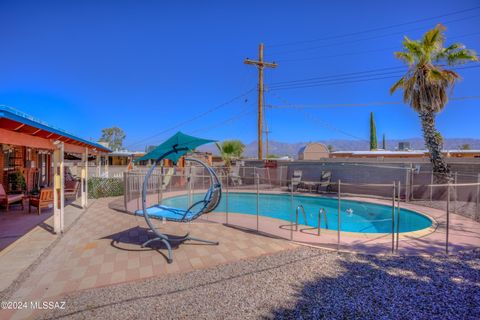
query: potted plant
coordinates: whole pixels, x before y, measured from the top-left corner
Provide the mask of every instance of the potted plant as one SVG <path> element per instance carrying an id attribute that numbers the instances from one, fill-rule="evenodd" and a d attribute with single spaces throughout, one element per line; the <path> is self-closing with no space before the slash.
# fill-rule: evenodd
<path id="1" fill-rule="evenodd" d="M 25 191 L 26 189 L 26 184 L 25 179 L 23 175 L 20 171 L 15 171 L 15 172 L 9 175 L 9 177 L 10 189 L 11 193 L 21 193 Z"/>

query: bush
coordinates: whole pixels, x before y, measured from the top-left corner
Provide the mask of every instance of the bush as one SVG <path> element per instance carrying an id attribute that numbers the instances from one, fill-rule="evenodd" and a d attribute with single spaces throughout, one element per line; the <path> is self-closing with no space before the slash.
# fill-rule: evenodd
<path id="1" fill-rule="evenodd" d="M 88 197 L 95 199 L 106 197 L 120 196 L 124 194 L 124 188 L 123 179 L 117 178 L 108 178 L 92 177 L 88 179 Z"/>

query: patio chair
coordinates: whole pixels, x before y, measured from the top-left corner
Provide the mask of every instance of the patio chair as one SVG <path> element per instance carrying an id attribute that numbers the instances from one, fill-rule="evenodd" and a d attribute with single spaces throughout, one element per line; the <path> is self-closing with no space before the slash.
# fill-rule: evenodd
<path id="1" fill-rule="evenodd" d="M 78 194 L 80 183 L 80 181 L 76 180 L 72 180 L 70 181 L 65 181 L 65 183 L 64 194 L 65 198 L 72 198 L 76 199 Z"/>
<path id="2" fill-rule="evenodd" d="M 16 194 L 7 194 L 2 184 L 0 184 L 0 204 L 2 204 L 6 207 L 6 211 L 10 210 L 9 209 L 9 205 L 11 204 L 20 202 L 22 206 L 22 211 L 24 208 L 23 201 L 24 197 L 24 193 Z"/>
<path id="3" fill-rule="evenodd" d="M 242 179 L 240 175 L 240 164 L 239 166 L 238 164 L 233 167 L 231 172 L 230 173 L 230 177 L 232 182 L 234 186 L 241 186 L 242 184 Z"/>
<path id="4" fill-rule="evenodd" d="M 144 179 L 142 190 L 142 209 L 135 212 L 136 215 L 143 215 L 150 230 L 155 236 L 142 244 L 142 248 L 156 241 L 160 241 L 167 247 L 168 253 L 167 263 L 172 263 L 173 259 L 173 255 L 172 244 L 178 244 L 188 241 L 195 241 L 208 244 L 219 245 L 219 241 L 214 241 L 201 239 L 190 236 L 188 232 L 185 236 L 172 236 L 162 233 L 153 223 L 151 219 L 159 219 L 164 221 L 181 222 L 187 223 L 195 220 L 201 216 L 215 210 L 221 201 L 222 190 L 222 186 L 218 177 L 213 169 L 203 162 L 194 158 L 185 158 L 185 161 L 194 162 L 206 169 L 210 177 L 210 186 L 202 200 L 197 201 L 185 209 L 166 206 L 159 204 L 147 207 L 147 191 L 149 183 L 149 179 L 156 167 L 163 159 L 169 159 L 175 163 L 187 152 L 193 150 L 199 146 L 214 141 L 190 136 L 179 132 L 136 161 L 149 160 L 156 160 L 148 171 Z"/>
<path id="5" fill-rule="evenodd" d="M 321 182 L 316 185 L 316 191 L 319 192 L 320 192 L 322 187 L 325 187 L 325 191 L 330 191 L 331 185 L 331 171 L 322 171 L 321 173 L 321 177 L 320 181 Z"/>
<path id="6" fill-rule="evenodd" d="M 294 171 L 291 178 L 290 183 L 288 186 L 288 190 L 291 191 L 296 191 L 300 183 L 301 185 L 302 181 L 302 174 L 303 174 L 301 170 L 294 170 Z"/>
<path id="7" fill-rule="evenodd" d="M 169 167 L 168 170 L 163 177 L 162 181 L 162 185 L 161 187 L 162 191 L 165 191 L 170 183 L 175 171 L 174 167 Z"/>
<path id="8" fill-rule="evenodd" d="M 37 212 L 39 216 L 40 215 L 43 208 L 49 208 L 53 206 L 53 197 L 54 199 L 53 190 L 50 188 L 42 188 L 38 196 L 32 197 L 29 200 L 29 212 L 31 212 L 31 208 L 32 206 L 37 208 Z"/>

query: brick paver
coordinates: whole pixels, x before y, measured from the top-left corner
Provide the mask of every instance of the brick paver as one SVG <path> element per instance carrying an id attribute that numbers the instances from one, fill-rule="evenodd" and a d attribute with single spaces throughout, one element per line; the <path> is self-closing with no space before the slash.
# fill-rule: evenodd
<path id="1" fill-rule="evenodd" d="M 44 301 L 71 292 L 96 287 L 107 286 L 124 282 L 162 276 L 173 273 L 185 272 L 276 252 L 296 246 L 284 240 L 270 238 L 227 227 L 221 224 L 199 220 L 186 224 L 157 222 L 163 233 L 174 235 L 182 235 L 188 232 L 197 237 L 221 241 L 218 246 L 186 242 L 174 248 L 174 262 L 168 265 L 165 258 L 166 250 L 160 243 L 155 244 L 155 249 L 141 248 L 140 244 L 148 238 L 149 234 L 143 218 L 137 217 L 108 208 L 108 202 L 113 199 L 104 199 L 96 201 L 60 240 L 15 293 L 13 299 L 25 301 Z M 23 312 L 14 314 L 16 318 L 30 315 Z"/>

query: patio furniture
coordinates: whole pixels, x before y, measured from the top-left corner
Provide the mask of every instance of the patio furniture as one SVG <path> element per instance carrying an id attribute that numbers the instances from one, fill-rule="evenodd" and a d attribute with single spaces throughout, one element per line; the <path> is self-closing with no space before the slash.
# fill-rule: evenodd
<path id="1" fill-rule="evenodd" d="M 316 184 L 316 189 L 317 193 L 320 192 L 322 187 L 325 187 L 325 191 L 330 191 L 331 185 L 331 171 L 322 171 L 321 174 L 321 179 L 320 183 Z"/>
<path id="2" fill-rule="evenodd" d="M 23 201 L 24 195 L 23 193 L 17 194 L 7 194 L 2 184 L 0 184 L 0 204 L 2 204 L 6 207 L 6 211 L 10 210 L 9 209 L 9 205 L 15 203 L 20 203 L 22 206 L 22 211 L 24 208 Z"/>
<path id="3" fill-rule="evenodd" d="M 242 179 L 240 175 L 240 165 L 236 164 L 232 169 L 232 170 L 229 175 L 230 175 L 230 178 L 233 184 L 233 186 L 241 186 L 242 184 Z"/>
<path id="4" fill-rule="evenodd" d="M 185 158 L 185 161 L 194 162 L 204 167 L 207 171 L 210 177 L 210 185 L 203 199 L 192 204 L 187 209 L 183 209 L 165 206 L 158 204 L 147 208 L 147 191 L 150 177 L 158 164 L 164 159 L 169 159 L 175 162 L 188 151 L 192 150 L 199 146 L 214 141 L 193 137 L 179 132 L 173 136 L 149 153 L 138 159 L 137 161 L 148 160 L 156 160 L 145 176 L 142 189 L 142 209 L 135 212 L 134 214 L 143 215 L 151 231 L 155 234 L 155 238 L 150 239 L 142 244 L 142 248 L 155 241 L 160 241 L 167 247 L 168 253 L 167 263 L 173 263 L 173 255 L 171 243 L 180 243 L 191 240 L 211 244 L 218 245 L 218 242 L 191 237 L 188 233 L 186 235 L 178 237 L 172 237 L 160 232 L 158 228 L 152 223 L 151 218 L 160 219 L 164 221 L 183 222 L 190 222 L 205 214 L 214 210 L 220 203 L 222 192 L 221 184 L 214 170 L 203 162 L 197 159 L 191 158 Z"/>
<path id="5" fill-rule="evenodd" d="M 162 191 L 165 191 L 170 183 L 175 171 L 174 168 L 175 167 L 169 167 L 167 172 L 163 175 L 162 181 L 162 185 L 161 187 Z"/>
<path id="6" fill-rule="evenodd" d="M 72 198 L 76 199 L 78 194 L 80 183 L 80 181 L 78 180 L 72 180 L 70 181 L 65 181 L 65 183 L 64 194 L 65 198 Z"/>
<path id="7" fill-rule="evenodd" d="M 291 178 L 290 183 L 288 186 L 288 190 L 291 191 L 296 191 L 299 185 L 302 181 L 302 174 L 303 174 L 301 170 L 294 170 L 294 171 Z"/>
<path id="8" fill-rule="evenodd" d="M 40 215 L 43 208 L 49 208 L 53 206 L 53 197 L 54 199 L 53 190 L 50 188 L 42 188 L 38 196 L 31 196 L 29 199 L 29 212 L 31 212 L 31 208 L 32 206 L 37 208 L 37 212 L 39 216 Z"/>

